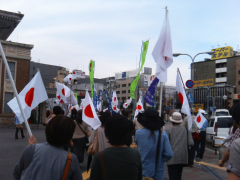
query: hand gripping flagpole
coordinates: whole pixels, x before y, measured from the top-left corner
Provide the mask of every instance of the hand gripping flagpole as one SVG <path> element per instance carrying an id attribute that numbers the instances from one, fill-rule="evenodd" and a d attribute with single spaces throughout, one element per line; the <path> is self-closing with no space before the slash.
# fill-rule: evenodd
<path id="1" fill-rule="evenodd" d="M 20 101 L 17 90 L 16 91 L 16 87 L 12 77 L 12 75 L 9 68 L 6 58 L 5 54 L 2 47 L 1 42 L 0 43 L 0 52 L 2 56 L 4 64 L 5 64 L 6 70 L 10 79 L 10 81 L 14 91 L 14 93 L 16 97 L 20 110 L 26 126 L 28 132 L 30 137 L 32 137 L 32 133 L 30 128 L 26 117 L 21 104 Z"/>

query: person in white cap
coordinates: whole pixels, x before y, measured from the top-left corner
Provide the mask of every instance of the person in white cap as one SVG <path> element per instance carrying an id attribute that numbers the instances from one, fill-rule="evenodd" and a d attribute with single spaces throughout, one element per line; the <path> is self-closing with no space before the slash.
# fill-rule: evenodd
<path id="1" fill-rule="evenodd" d="M 178 112 L 174 112 L 170 120 L 172 122 L 172 126 L 171 127 L 167 127 L 165 130 L 169 138 L 173 153 L 173 157 L 167 162 L 169 178 L 169 180 L 174 180 L 181 179 L 182 171 L 184 166 L 188 165 L 188 148 L 194 144 L 191 132 L 186 128 L 180 125 L 183 122 L 181 114 Z"/>

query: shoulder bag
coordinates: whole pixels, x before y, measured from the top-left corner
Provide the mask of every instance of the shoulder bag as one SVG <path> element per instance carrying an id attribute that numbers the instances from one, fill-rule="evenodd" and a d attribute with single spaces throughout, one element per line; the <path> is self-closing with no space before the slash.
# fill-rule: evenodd
<path id="1" fill-rule="evenodd" d="M 18 129 L 23 129 L 23 125 L 19 123 L 16 125 L 17 130 Z"/>
<path id="2" fill-rule="evenodd" d="M 85 141 L 87 145 L 89 143 L 89 139 L 87 134 L 86 131 L 83 130 L 78 122 L 76 121 L 77 124 L 84 134 L 85 136 Z"/>
<path id="3" fill-rule="evenodd" d="M 162 133 L 160 129 L 159 131 L 159 135 L 157 147 L 156 155 L 155 170 L 155 176 L 157 171 L 157 167 L 159 156 L 159 152 L 160 154 L 159 150 L 160 152 L 161 142 L 161 133 Z M 155 180 L 152 178 L 143 176 L 142 179 L 143 180 Z"/>
<path id="4" fill-rule="evenodd" d="M 87 154 L 90 155 L 94 155 L 98 152 L 99 146 L 98 139 L 97 135 L 98 137 L 98 128 L 95 132 L 95 136 L 93 141 L 89 147 L 87 151 Z"/>
<path id="5" fill-rule="evenodd" d="M 72 154 L 68 152 L 67 161 L 65 167 L 64 172 L 62 176 L 61 180 L 66 180 L 67 176 L 70 166 L 72 159 Z"/>

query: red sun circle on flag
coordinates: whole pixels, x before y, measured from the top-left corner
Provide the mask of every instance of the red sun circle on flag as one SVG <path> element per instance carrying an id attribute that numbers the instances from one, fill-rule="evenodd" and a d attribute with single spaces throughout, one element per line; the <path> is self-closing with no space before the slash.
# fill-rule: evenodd
<path id="1" fill-rule="evenodd" d="M 63 87 L 62 92 L 62 93 L 65 97 L 65 89 Z"/>
<path id="2" fill-rule="evenodd" d="M 142 106 L 140 105 L 139 104 L 137 108 L 139 109 L 137 110 L 142 110 Z"/>
<path id="3" fill-rule="evenodd" d="M 180 91 L 178 94 L 180 102 L 181 102 L 182 105 L 184 100 L 182 93 Z"/>
<path id="4" fill-rule="evenodd" d="M 59 103 L 63 103 L 63 102 L 62 98 Z"/>
<path id="5" fill-rule="evenodd" d="M 75 74 L 75 71 L 73 71 L 73 74 Z"/>
<path id="6" fill-rule="evenodd" d="M 70 81 L 73 79 L 69 78 Z"/>
<path id="7" fill-rule="evenodd" d="M 84 114 L 88 117 L 90 118 L 94 118 L 94 117 L 90 104 L 89 105 L 88 104 L 84 110 Z"/>
<path id="8" fill-rule="evenodd" d="M 26 93 L 25 98 L 25 103 L 30 107 L 31 107 L 34 97 L 34 92 L 35 88 L 32 88 Z"/>
<path id="9" fill-rule="evenodd" d="M 201 116 L 198 116 L 197 118 L 197 122 L 200 123 L 201 121 Z"/>
<path id="10" fill-rule="evenodd" d="M 59 94 L 57 97 L 59 100 L 61 99 Z"/>
<path id="11" fill-rule="evenodd" d="M 114 101 L 116 101 L 116 97 L 114 97 Z"/>
<path id="12" fill-rule="evenodd" d="M 117 110 L 116 106 L 114 106 L 113 109 L 115 112 Z"/>

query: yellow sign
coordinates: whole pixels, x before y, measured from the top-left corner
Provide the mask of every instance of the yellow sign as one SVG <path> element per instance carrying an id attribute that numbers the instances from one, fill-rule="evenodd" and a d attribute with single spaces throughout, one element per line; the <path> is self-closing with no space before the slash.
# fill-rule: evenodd
<path id="1" fill-rule="evenodd" d="M 226 46 L 228 47 L 225 47 L 213 49 L 210 51 L 214 51 L 214 53 L 211 57 L 211 60 L 221 59 L 231 57 L 233 56 L 233 48 L 230 46 Z"/>
<path id="2" fill-rule="evenodd" d="M 195 110 L 195 113 L 198 113 L 198 109 L 203 109 L 203 104 L 194 104 L 193 106 Z"/>
<path id="3" fill-rule="evenodd" d="M 192 87 L 205 86 L 209 86 L 214 85 L 214 79 L 204 79 L 206 80 L 202 80 L 194 81 L 194 86 Z"/>

